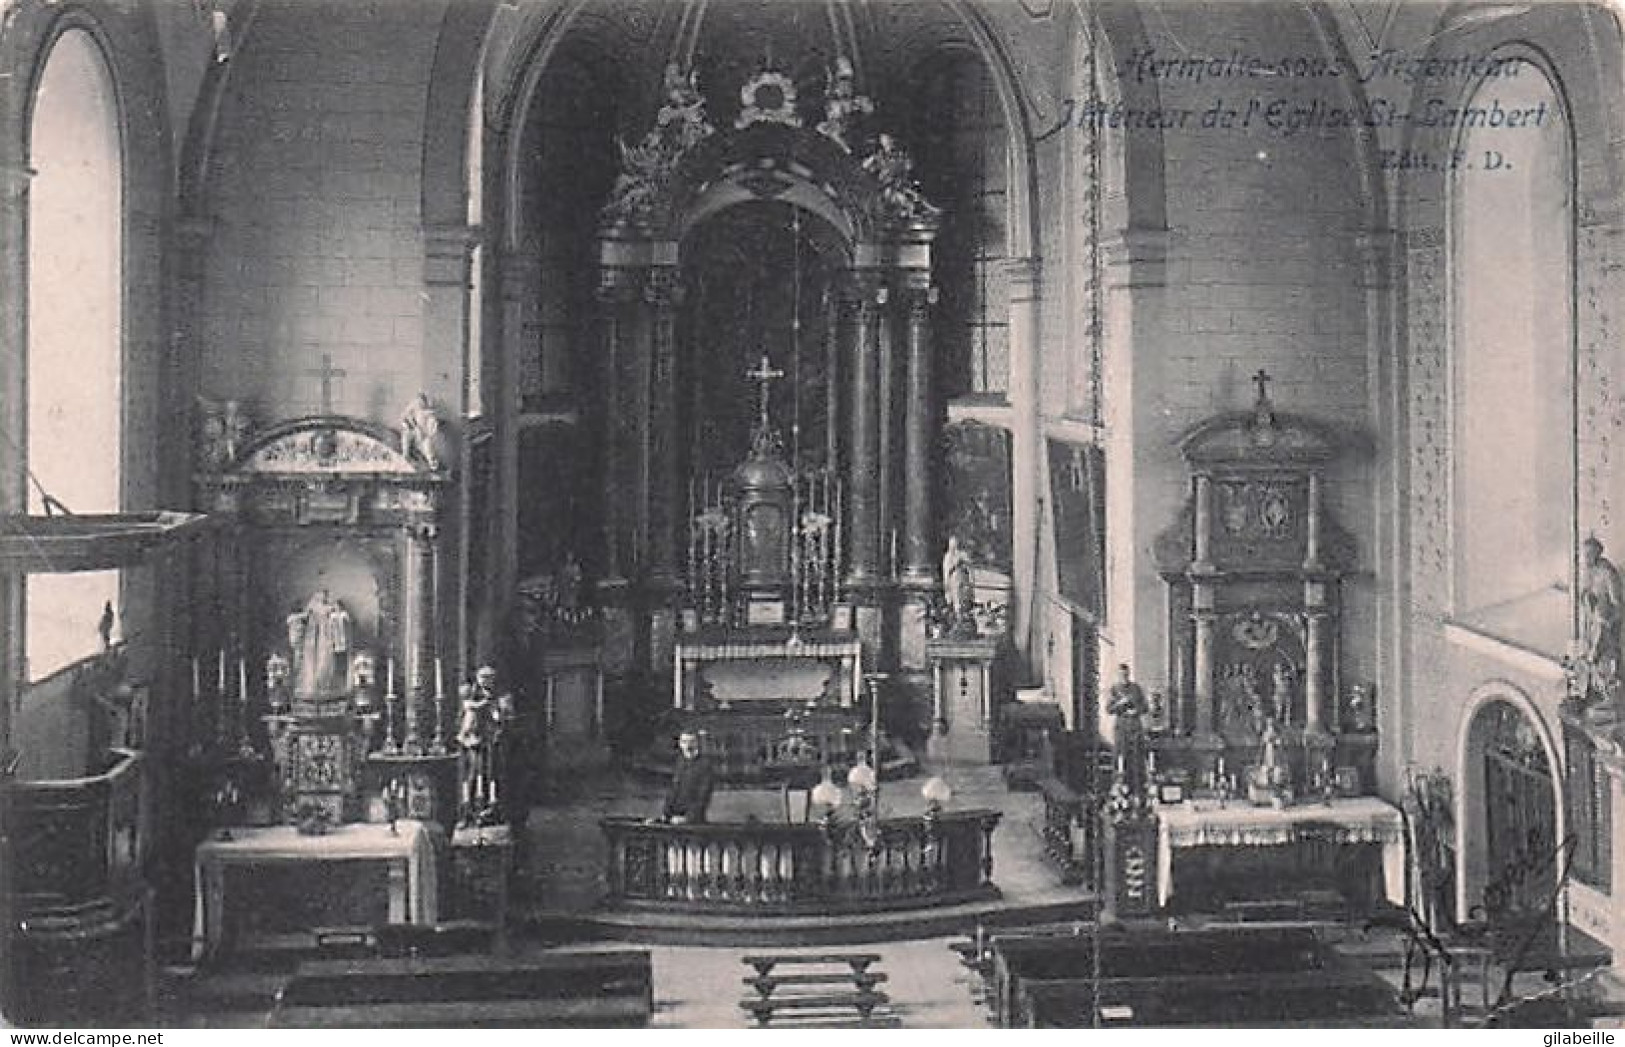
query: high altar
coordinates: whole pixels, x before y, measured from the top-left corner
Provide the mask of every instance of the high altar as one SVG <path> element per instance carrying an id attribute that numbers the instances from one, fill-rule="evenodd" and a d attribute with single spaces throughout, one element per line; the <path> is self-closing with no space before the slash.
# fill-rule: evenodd
<path id="1" fill-rule="evenodd" d="M 665 102 L 640 144 L 628 148 L 598 234 L 599 296 L 609 395 L 604 409 L 603 560 L 595 566 L 606 671 L 669 674 L 678 717 L 779 714 L 791 707 L 819 718 L 852 712 L 845 726 L 860 727 L 865 673 L 886 672 L 888 694 L 909 695 L 922 726 L 928 718 L 927 609 L 940 591 L 936 567 L 942 540 L 932 516 L 936 485 L 931 258 L 940 218 L 911 177 L 909 156 L 892 136 L 858 128 L 850 68 L 838 68 L 824 101 L 799 99 L 791 79 L 770 69 L 746 79 L 733 127 L 713 126 L 692 76 L 674 66 L 667 70 Z M 723 266 L 740 241 L 759 243 L 764 257 L 746 272 Z"/>

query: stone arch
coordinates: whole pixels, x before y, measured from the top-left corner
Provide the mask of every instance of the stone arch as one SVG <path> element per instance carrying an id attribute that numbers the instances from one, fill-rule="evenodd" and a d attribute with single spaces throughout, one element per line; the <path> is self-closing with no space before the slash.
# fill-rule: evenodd
<path id="1" fill-rule="evenodd" d="M 1567 831 L 1562 752 L 1550 726 L 1528 694 L 1510 681 L 1490 680 L 1474 688 L 1463 708 L 1454 748 L 1456 793 L 1455 832 L 1456 866 L 1455 875 L 1457 919 L 1465 921 L 1483 893 L 1487 875 L 1487 841 L 1483 757 L 1488 739 L 1488 714 L 1496 704 L 1508 706 L 1533 728 L 1543 751 L 1553 787 L 1555 840 L 1562 841 Z"/>

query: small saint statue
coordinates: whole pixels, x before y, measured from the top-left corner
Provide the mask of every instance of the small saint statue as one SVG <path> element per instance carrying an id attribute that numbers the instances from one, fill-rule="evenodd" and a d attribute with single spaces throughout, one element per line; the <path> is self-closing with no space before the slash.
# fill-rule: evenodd
<path id="1" fill-rule="evenodd" d="M 407 407 L 401 418 L 401 451 L 408 459 L 421 461 L 423 465 L 432 470 L 441 468 L 439 445 L 440 422 L 427 394 L 420 392 Z"/>
<path id="2" fill-rule="evenodd" d="M 1131 795 L 1138 795 L 1146 787 L 1147 749 L 1143 719 L 1148 710 L 1146 696 L 1140 685 L 1132 680 L 1130 667 L 1125 662 L 1117 666 L 1117 679 L 1110 688 L 1107 710 L 1115 719 L 1116 776 L 1118 783 L 1127 787 Z"/>
<path id="3" fill-rule="evenodd" d="M 943 592 L 952 635 L 959 637 L 975 637 L 978 629 L 974 615 L 975 591 L 970 557 L 961 546 L 957 536 L 950 536 L 941 564 Z"/>
<path id="4" fill-rule="evenodd" d="M 279 653 L 274 652 L 266 658 L 264 671 L 266 691 L 270 707 L 275 711 L 281 711 L 289 705 L 288 683 L 291 671 L 290 661 Z"/>
<path id="5" fill-rule="evenodd" d="M 1585 705 L 1608 705 L 1619 694 L 1622 603 L 1621 580 L 1619 570 L 1605 557 L 1603 543 L 1591 534 L 1582 544 L 1582 567 L 1579 595 L 1580 654 L 1577 660 L 1578 680 L 1578 697 Z"/>
<path id="6" fill-rule="evenodd" d="M 501 736 L 512 711 L 510 696 L 498 693 L 496 670 L 489 665 L 477 669 L 475 683 L 460 685 L 458 693 L 461 711 L 457 740 L 461 749 L 462 821 L 464 825 L 489 825 L 498 819 L 500 802 L 498 757 Z"/>
<path id="7" fill-rule="evenodd" d="M 829 74 L 825 103 L 825 119 L 817 125 L 817 130 L 849 152 L 852 146 L 851 138 L 858 118 L 873 113 L 873 103 L 867 96 L 859 94 L 856 89 L 854 68 L 845 55 L 837 57 L 835 65 Z"/>
<path id="8" fill-rule="evenodd" d="M 1284 661 L 1276 661 L 1272 671 L 1270 703 L 1273 707 L 1273 719 L 1283 723 L 1292 721 L 1294 715 L 1295 697 L 1295 675 L 1289 665 Z"/>

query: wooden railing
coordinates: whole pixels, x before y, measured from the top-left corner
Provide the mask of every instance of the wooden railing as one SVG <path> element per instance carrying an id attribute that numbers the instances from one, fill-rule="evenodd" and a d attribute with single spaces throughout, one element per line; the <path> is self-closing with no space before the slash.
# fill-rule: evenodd
<path id="1" fill-rule="evenodd" d="M 676 825 L 625 818 L 604 819 L 600 823 L 609 843 L 609 904 L 679 911 L 779 914 L 869 911 L 956 903 L 998 896 L 992 880 L 992 835 L 1001 815 L 993 810 L 964 810 L 910 818 L 883 819 L 865 828 L 849 820 L 829 823 Z"/>
<path id="2" fill-rule="evenodd" d="M 142 786 L 141 752 L 116 748 L 109 752 L 104 772 L 73 780 L 15 781 L 11 788 L 12 851 L 15 871 L 12 881 L 15 917 L 24 921 L 87 915 L 89 910 L 119 908 L 144 889 L 143 870 L 148 833 Z"/>
<path id="3" fill-rule="evenodd" d="M 1042 835 L 1046 857 L 1059 869 L 1064 884 L 1095 888 L 1101 842 L 1099 804 L 1089 793 L 1076 791 L 1057 778 L 1046 778 L 1038 783 L 1045 804 Z"/>

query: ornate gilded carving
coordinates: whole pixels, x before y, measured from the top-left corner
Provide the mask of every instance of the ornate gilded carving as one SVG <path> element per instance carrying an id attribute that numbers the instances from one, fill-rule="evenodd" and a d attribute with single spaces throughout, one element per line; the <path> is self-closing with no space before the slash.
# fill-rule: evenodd
<path id="1" fill-rule="evenodd" d="M 639 224 L 655 224 L 662 216 L 658 213 L 669 196 L 668 189 L 679 160 L 688 149 L 715 132 L 706 115 L 695 72 L 671 63 L 666 67 L 664 86 L 666 100 L 657 114 L 655 124 L 634 147 L 619 141 L 621 169 L 602 214 L 606 222 L 624 221 Z"/>
<path id="2" fill-rule="evenodd" d="M 881 205 L 885 218 L 897 221 L 935 219 L 940 213 L 939 209 L 926 200 L 912 174 L 913 160 L 892 135 L 882 132 L 877 138 L 875 150 L 863 160 L 862 166 L 879 184 Z"/>
<path id="3" fill-rule="evenodd" d="M 783 73 L 772 70 L 764 70 L 749 78 L 740 88 L 741 110 L 735 121 L 735 128 L 741 130 L 757 123 L 775 123 L 790 127 L 802 127 L 801 120 L 796 110 L 797 90 L 793 81 Z"/>
<path id="4" fill-rule="evenodd" d="M 825 103 L 825 118 L 817 126 L 817 130 L 850 153 L 856 135 L 859 120 L 873 113 L 873 104 L 870 98 L 857 92 L 853 68 L 846 56 L 838 56 L 828 76 Z"/>

